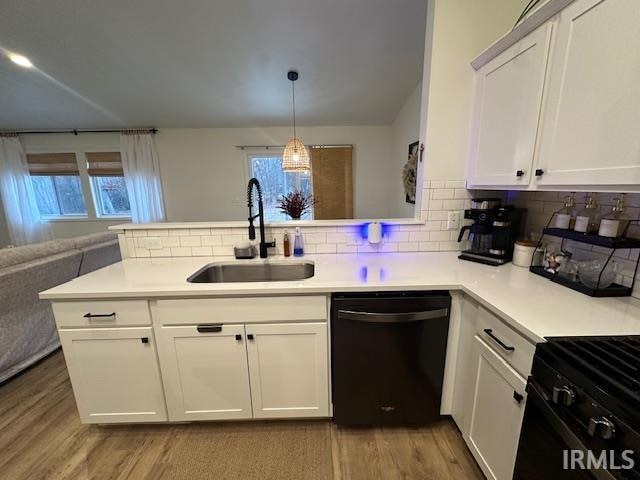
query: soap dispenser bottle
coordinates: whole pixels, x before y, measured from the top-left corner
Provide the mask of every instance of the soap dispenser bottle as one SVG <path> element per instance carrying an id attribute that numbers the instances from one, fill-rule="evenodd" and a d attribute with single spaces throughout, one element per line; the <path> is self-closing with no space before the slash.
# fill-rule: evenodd
<path id="1" fill-rule="evenodd" d="M 291 254 L 290 242 L 288 233 L 285 229 L 283 241 L 284 256 L 288 258 Z"/>
<path id="2" fill-rule="evenodd" d="M 302 235 L 299 227 L 296 227 L 295 233 L 294 248 L 294 256 L 299 257 L 303 256 L 304 254 L 304 250 L 303 246 Z"/>

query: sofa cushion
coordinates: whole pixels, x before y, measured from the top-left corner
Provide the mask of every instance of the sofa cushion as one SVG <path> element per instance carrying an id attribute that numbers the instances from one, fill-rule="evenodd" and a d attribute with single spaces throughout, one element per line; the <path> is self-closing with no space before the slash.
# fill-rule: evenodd
<path id="1" fill-rule="evenodd" d="M 71 250 L 0 270 L 0 333 L 0 382 L 12 376 L 59 346 L 59 342 L 50 302 L 39 299 L 38 293 L 76 278 L 80 265 L 81 251 Z"/>
<path id="2" fill-rule="evenodd" d="M 121 254 L 118 239 L 114 240 L 89 246 L 81 249 L 83 255 L 79 272 L 79 275 L 83 275 L 112 264 L 121 261 Z"/>
<path id="3" fill-rule="evenodd" d="M 0 250 L 0 268 L 5 268 L 47 257 L 60 253 L 73 248 L 72 244 L 67 240 L 53 240 L 46 242 L 30 245 L 7 248 Z"/>
<path id="4" fill-rule="evenodd" d="M 98 233 L 80 236 L 69 239 L 69 241 L 73 244 L 73 248 L 81 249 L 92 245 L 99 244 L 112 241 L 117 240 L 117 234 L 110 232 L 101 232 Z"/>

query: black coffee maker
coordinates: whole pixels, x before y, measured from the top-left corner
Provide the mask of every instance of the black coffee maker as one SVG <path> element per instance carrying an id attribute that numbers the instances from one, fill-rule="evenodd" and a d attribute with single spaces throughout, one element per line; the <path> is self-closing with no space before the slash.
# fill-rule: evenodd
<path id="1" fill-rule="evenodd" d="M 515 240 L 521 233 L 521 222 L 524 210 L 509 206 L 500 206 L 500 199 L 490 198 L 486 199 L 472 199 L 472 209 L 465 210 L 463 218 L 473 220 L 473 224 L 461 227 L 458 242 L 462 241 L 466 231 L 469 231 L 470 248 L 462 252 L 458 258 L 494 266 L 498 266 L 511 261 Z"/>

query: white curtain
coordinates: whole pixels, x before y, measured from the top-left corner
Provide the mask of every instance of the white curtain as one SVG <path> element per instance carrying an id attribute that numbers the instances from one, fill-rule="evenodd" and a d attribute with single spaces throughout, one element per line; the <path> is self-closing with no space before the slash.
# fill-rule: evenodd
<path id="1" fill-rule="evenodd" d="M 130 203 L 133 223 L 161 222 L 165 220 L 158 156 L 153 139 L 152 134 L 147 132 L 123 131 L 120 137 L 120 142 L 122 162 Z"/>
<path id="2" fill-rule="evenodd" d="M 26 156 L 19 139 L 17 135 L 0 134 L 0 197 L 1 197 L 8 229 L 10 242 L 14 245 L 22 245 L 44 241 L 51 238 L 51 232 L 48 223 L 42 220 L 37 206 L 35 192 L 30 178 Z"/>

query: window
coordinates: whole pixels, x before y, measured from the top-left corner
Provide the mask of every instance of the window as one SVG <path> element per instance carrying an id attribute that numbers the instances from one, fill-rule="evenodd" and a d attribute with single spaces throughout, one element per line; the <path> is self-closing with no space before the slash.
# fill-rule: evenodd
<path id="1" fill-rule="evenodd" d="M 87 152 L 86 154 L 88 165 L 88 173 L 91 180 L 91 186 L 93 193 L 97 217 L 116 217 L 131 216 L 131 210 L 122 165 L 120 152 Z"/>
<path id="2" fill-rule="evenodd" d="M 36 201 L 40 213 L 44 218 L 67 217 L 87 217 L 87 212 L 75 154 L 71 153 L 61 153 L 59 154 L 29 154 L 27 158 L 29 170 L 36 195 Z"/>
<path id="3" fill-rule="evenodd" d="M 299 190 L 308 195 L 312 194 L 312 184 L 311 173 L 306 174 L 285 172 L 282 169 L 282 154 L 264 153 L 262 154 L 249 154 L 247 158 L 249 176 L 257 178 L 261 185 L 263 194 L 265 221 L 269 222 L 289 220 L 290 218 L 279 210 L 278 206 L 278 202 L 282 195 L 289 193 L 295 190 Z M 308 220 L 313 219 L 313 208 L 312 211 L 304 215 L 302 219 Z"/>

